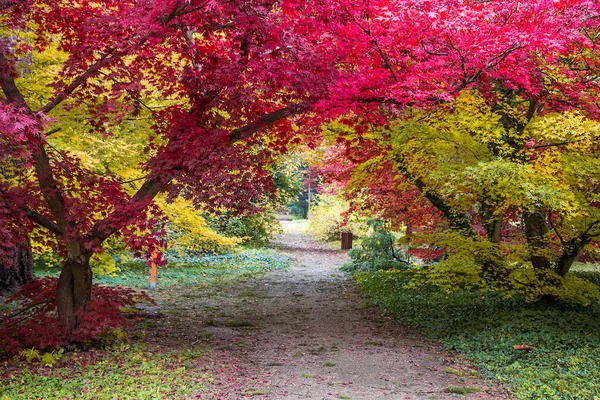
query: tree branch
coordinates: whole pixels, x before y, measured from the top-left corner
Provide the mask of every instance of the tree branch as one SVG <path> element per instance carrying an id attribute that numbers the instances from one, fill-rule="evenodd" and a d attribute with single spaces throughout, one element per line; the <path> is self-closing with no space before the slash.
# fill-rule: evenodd
<path id="1" fill-rule="evenodd" d="M 563 246 L 567 244 L 566 243 L 554 223 L 552 219 L 552 215 L 551 211 L 548 211 L 548 220 L 551 227 L 559 239 L 559 240 Z"/>
<path id="2" fill-rule="evenodd" d="M 26 207 L 24 209 L 26 217 L 30 220 L 45 228 L 53 233 L 58 236 L 64 235 L 64 233 L 58 225 L 52 221 L 40 214 Z"/>
<path id="3" fill-rule="evenodd" d="M 161 192 L 164 191 L 169 182 L 174 178 L 171 176 L 167 176 L 160 180 L 155 178 L 148 178 L 136 193 L 127 203 L 123 208 L 131 208 L 135 210 L 135 206 L 143 204 L 153 199 Z M 102 220 L 97 222 L 92 228 L 88 237 L 93 243 L 93 245 L 99 245 L 110 236 L 119 230 L 121 226 L 114 223 L 114 219 L 122 216 L 122 210 L 116 210 Z"/>
<path id="4" fill-rule="evenodd" d="M 240 128 L 233 130 L 230 134 L 230 144 L 246 138 L 266 126 L 283 119 L 299 113 L 303 105 L 302 103 L 285 107 L 269 113 Z"/>
<path id="5" fill-rule="evenodd" d="M 114 48 L 110 49 L 91 65 L 82 74 L 77 77 L 68 85 L 63 89 L 61 93 L 51 99 L 41 108 L 37 111 L 46 114 L 48 113 L 68 97 L 90 78 L 100 71 L 100 69 L 108 65 L 114 60 L 127 55 L 134 49 L 138 48 L 145 44 L 152 36 L 156 35 L 156 32 L 150 31 L 133 43 L 118 51 Z M 175 5 L 171 13 L 166 16 L 157 18 L 165 25 L 181 14 L 187 8 L 188 4 L 181 5 L 178 1 Z"/>
<path id="6" fill-rule="evenodd" d="M 42 301 L 31 304 L 28 306 L 14 312 L 5 317 L 8 319 L 11 319 L 21 314 L 34 307 L 42 305 L 46 305 L 52 301 L 53 300 L 45 300 L 43 301 Z"/>
<path id="7" fill-rule="evenodd" d="M 234 130 L 230 134 L 230 144 L 246 138 L 266 126 L 282 119 L 286 118 L 299 112 L 303 104 L 295 104 L 269 113 L 242 127 Z M 142 204 L 152 199 L 158 194 L 166 189 L 170 181 L 175 177 L 174 171 L 171 175 L 163 176 L 160 180 L 157 178 L 148 178 L 137 192 L 127 203 L 125 207 L 135 209 L 136 204 Z M 93 243 L 93 245 L 99 245 L 110 236 L 119 230 L 122 227 L 113 223 L 115 219 L 122 214 L 117 210 L 102 220 L 97 222 L 93 227 L 88 237 Z"/>
<path id="8" fill-rule="evenodd" d="M 416 176 L 409 170 L 404 158 L 404 156 L 400 155 L 395 158 L 399 170 L 408 180 L 414 184 L 424 197 L 432 203 L 447 219 L 452 229 L 462 232 L 468 236 L 475 237 L 476 235 L 471 226 L 466 216 L 461 213 L 456 211 L 442 199 L 440 195 L 432 189 L 428 187 L 422 179 Z"/>

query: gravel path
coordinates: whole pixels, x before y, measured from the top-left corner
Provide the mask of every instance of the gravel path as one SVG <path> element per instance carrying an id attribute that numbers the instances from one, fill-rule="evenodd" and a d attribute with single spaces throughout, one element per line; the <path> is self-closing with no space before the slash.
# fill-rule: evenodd
<path id="1" fill-rule="evenodd" d="M 470 375 L 438 347 L 413 331 L 399 326 L 373 308 L 367 307 L 347 276 L 337 270 L 348 259 L 345 253 L 318 243 L 305 233 L 293 230 L 294 223 L 283 221 L 284 233 L 275 239 L 274 246 L 292 258 L 292 268 L 225 287 L 179 295 L 187 298 L 186 307 L 173 305 L 171 310 L 165 309 L 166 325 L 171 340 L 174 332 L 194 343 L 206 343 L 214 349 L 213 356 L 221 369 L 210 389 L 214 392 L 211 398 L 234 399 L 434 399 L 457 398 L 447 390 L 451 386 L 472 386 L 480 388 L 482 392 L 466 395 L 467 399 L 501 399 L 508 398 L 499 389 L 485 385 L 482 379 L 463 378 Z M 463 377 L 448 372 L 448 367 L 464 371 Z"/>

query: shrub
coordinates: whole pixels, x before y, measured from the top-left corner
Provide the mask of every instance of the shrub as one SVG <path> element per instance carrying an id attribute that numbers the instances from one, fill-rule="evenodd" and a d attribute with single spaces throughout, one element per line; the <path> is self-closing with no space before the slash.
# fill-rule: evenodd
<path id="1" fill-rule="evenodd" d="M 248 245 L 257 246 L 262 246 L 267 244 L 274 235 L 282 232 L 280 223 L 274 211 L 272 210 L 265 210 L 264 212 L 245 215 L 235 215 L 228 212 L 218 215 L 207 216 L 208 225 L 222 235 L 240 238 Z"/>
<path id="2" fill-rule="evenodd" d="M 232 251 L 235 247 L 243 241 L 243 235 L 239 235 L 226 231 L 222 234 L 217 232 L 211 228 L 205 219 L 193 206 L 190 201 L 185 200 L 181 198 L 177 198 L 172 203 L 160 202 L 161 207 L 169 219 L 165 226 L 167 233 L 166 240 L 170 250 L 176 253 L 184 255 L 191 252 L 202 254 L 221 254 Z"/>
<path id="3" fill-rule="evenodd" d="M 359 237 L 364 236 L 368 228 L 365 222 L 356 216 L 352 214 L 346 217 L 349 207 L 348 202 L 334 195 L 319 195 L 317 199 L 317 204 L 311 207 L 309 214 L 309 230 L 318 240 L 327 241 L 339 240 L 342 232 L 351 232 L 354 236 Z"/>
<path id="4" fill-rule="evenodd" d="M 33 348 L 41 350 L 52 350 L 59 346 L 81 343 L 98 338 L 106 329 L 115 328 L 126 325 L 121 309 L 125 307 L 132 307 L 139 301 L 153 302 L 144 292 L 136 292 L 132 289 L 120 287 L 93 286 L 92 299 L 87 305 L 87 313 L 81 317 L 78 328 L 68 336 L 56 312 L 56 302 L 55 298 L 58 279 L 51 277 L 31 280 L 6 300 L 20 308 L 16 311 L 4 316 L 0 329 L 0 356 L 9 356 L 17 353 L 24 348 Z"/>
<path id="5" fill-rule="evenodd" d="M 348 253 L 352 261 L 344 266 L 342 270 L 351 271 L 370 271 L 405 268 L 409 267 L 409 257 L 395 246 L 396 238 L 393 233 L 385 230 L 381 221 L 371 219 L 367 221 L 367 225 L 370 229 L 370 233 L 364 237 L 359 247 L 353 249 Z"/>

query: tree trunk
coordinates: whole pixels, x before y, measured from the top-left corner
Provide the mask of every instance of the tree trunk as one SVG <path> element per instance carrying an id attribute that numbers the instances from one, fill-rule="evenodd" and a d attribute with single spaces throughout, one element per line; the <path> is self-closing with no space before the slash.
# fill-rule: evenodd
<path id="1" fill-rule="evenodd" d="M 503 214 L 498 215 L 495 208 L 486 201 L 484 199 L 481 203 L 482 210 L 480 214 L 483 219 L 483 225 L 486 231 L 486 233 L 490 242 L 498 244 L 500 240 L 502 224 L 504 216 Z"/>
<path id="2" fill-rule="evenodd" d="M 91 255 L 82 245 L 78 243 L 69 247 L 69 256 L 62 268 L 58 283 L 56 300 L 59 317 L 63 323 L 68 332 L 71 332 L 79 326 L 78 318 L 75 315 L 77 311 L 84 307 L 91 298 L 92 286 L 92 273 L 89 261 Z"/>
<path id="3" fill-rule="evenodd" d="M 457 231 L 466 236 L 472 237 L 476 237 L 476 233 L 474 232 L 466 215 L 459 211 L 455 210 L 448 204 L 444 200 L 440 195 L 426 185 L 422 179 L 416 176 L 409 170 L 407 165 L 403 156 L 397 155 L 395 159 L 398 168 L 405 178 L 412 182 L 420 192 L 422 196 L 431 202 L 434 207 L 442 213 L 449 223 L 451 229 Z"/>
<path id="4" fill-rule="evenodd" d="M 540 212 L 523 212 L 523 218 L 525 225 L 525 232 L 529 250 L 531 262 L 534 268 L 540 270 L 551 268 L 551 262 L 547 256 L 548 248 L 547 234 L 548 230 L 546 223 L 546 219 L 544 214 Z"/>
<path id="5" fill-rule="evenodd" d="M 32 253 L 28 238 L 24 245 L 16 250 L 12 265 L 0 266 L 0 296 L 2 296 L 12 292 L 33 278 L 32 265 Z"/>
<path id="6" fill-rule="evenodd" d="M 580 250 L 578 248 L 570 251 L 564 250 L 559 258 L 556 263 L 556 273 L 562 277 L 565 277 L 568 272 L 579 254 Z"/>
<path id="7" fill-rule="evenodd" d="M 577 257 L 586 245 L 591 241 L 591 237 L 585 234 L 580 236 L 572 239 L 563 244 L 562 253 L 556 261 L 555 270 L 560 277 L 565 277 L 569 271 Z"/>

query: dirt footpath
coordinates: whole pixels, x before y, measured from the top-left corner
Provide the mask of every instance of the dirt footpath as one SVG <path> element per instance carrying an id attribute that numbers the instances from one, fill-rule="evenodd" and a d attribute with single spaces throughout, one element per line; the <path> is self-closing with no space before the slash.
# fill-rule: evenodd
<path id="1" fill-rule="evenodd" d="M 274 240 L 274 246 L 293 259 L 290 269 L 207 292 L 188 296 L 187 311 L 177 311 L 188 323 L 180 326 L 182 337 L 196 338 L 192 344 L 205 343 L 215 349 L 213 355 L 222 366 L 211 388 L 211 398 L 234 399 L 436 399 L 464 397 L 448 392 L 450 386 L 472 386 L 481 389 L 480 393 L 467 394 L 466 399 L 500 399 L 507 398 L 499 389 L 487 386 L 483 380 L 462 377 L 446 369 L 462 369 L 442 350 L 413 331 L 399 326 L 373 308 L 367 307 L 349 278 L 339 271 L 339 267 L 348 260 L 346 254 L 318 243 L 305 233 L 294 231 L 292 223 L 283 221 L 285 233 Z M 179 324 L 176 310 L 165 310 L 165 316 L 171 315 L 171 329 L 176 329 Z M 191 315 L 197 318 L 195 325 L 188 322 Z"/>

